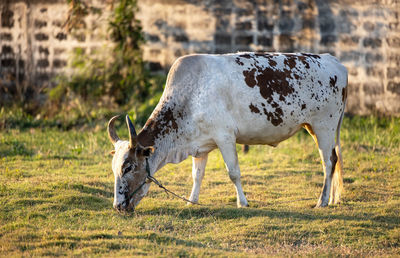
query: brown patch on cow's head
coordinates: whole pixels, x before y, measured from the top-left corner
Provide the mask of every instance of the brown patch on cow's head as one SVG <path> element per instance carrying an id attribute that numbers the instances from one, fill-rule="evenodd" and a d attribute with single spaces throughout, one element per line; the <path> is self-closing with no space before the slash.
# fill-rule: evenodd
<path id="1" fill-rule="evenodd" d="M 256 113 L 260 113 L 260 110 L 255 106 L 251 103 L 249 106 L 249 107 L 251 111 L 251 112 Z"/>

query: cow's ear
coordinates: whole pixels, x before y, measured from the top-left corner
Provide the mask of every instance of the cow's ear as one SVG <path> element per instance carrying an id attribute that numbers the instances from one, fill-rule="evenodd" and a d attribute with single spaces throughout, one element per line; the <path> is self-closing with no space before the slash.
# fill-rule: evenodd
<path id="1" fill-rule="evenodd" d="M 152 146 L 146 146 L 148 147 L 143 147 L 142 154 L 143 156 L 148 157 L 152 154 L 154 153 L 154 147 Z"/>
<path id="2" fill-rule="evenodd" d="M 115 150 L 111 150 L 113 151 L 110 151 L 110 155 L 114 155 L 115 154 Z"/>

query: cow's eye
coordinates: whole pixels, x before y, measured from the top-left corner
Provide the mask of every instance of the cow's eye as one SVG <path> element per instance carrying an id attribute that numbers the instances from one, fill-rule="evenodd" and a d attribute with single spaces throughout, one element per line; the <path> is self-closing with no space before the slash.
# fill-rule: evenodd
<path id="1" fill-rule="evenodd" d="M 123 169 L 123 173 L 121 174 L 125 175 L 127 173 L 132 171 L 133 169 L 133 165 L 130 164 L 130 165 L 126 167 Z"/>

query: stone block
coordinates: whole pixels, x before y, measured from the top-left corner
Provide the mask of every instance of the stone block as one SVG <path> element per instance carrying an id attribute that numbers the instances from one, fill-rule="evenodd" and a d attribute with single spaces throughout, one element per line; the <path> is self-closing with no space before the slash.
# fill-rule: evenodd
<path id="1" fill-rule="evenodd" d="M 231 43 L 231 37 L 230 35 L 222 34 L 218 34 L 214 35 L 214 40 L 215 44 L 220 45 L 230 45 Z"/>
<path id="2" fill-rule="evenodd" d="M 58 27 L 62 27 L 65 22 L 64 22 L 61 20 L 53 20 L 52 23 L 53 26 Z"/>
<path id="3" fill-rule="evenodd" d="M 188 42 L 189 40 L 189 39 L 187 35 L 183 34 L 176 34 L 174 35 L 173 36 L 173 40 L 176 42 L 181 42 L 179 43 Z"/>
<path id="4" fill-rule="evenodd" d="M 382 69 L 378 67 L 374 66 L 375 67 L 366 67 L 365 69 L 366 73 L 368 76 L 381 77 L 384 73 L 383 69 Z"/>
<path id="5" fill-rule="evenodd" d="M 246 21 L 244 22 L 237 22 L 235 25 L 235 29 L 238 30 L 246 30 L 244 31 L 250 30 L 252 29 L 252 25 L 251 21 Z"/>
<path id="6" fill-rule="evenodd" d="M 154 34 L 147 33 L 146 36 L 146 37 L 148 41 L 153 43 L 160 42 L 160 39 L 158 35 Z"/>
<path id="7" fill-rule="evenodd" d="M 251 45 L 249 44 L 253 43 L 253 36 L 236 36 L 235 40 L 235 44 L 238 45 Z"/>
<path id="8" fill-rule="evenodd" d="M 250 9 L 237 8 L 236 11 L 237 16 L 241 17 L 242 16 L 249 16 L 253 15 L 253 9 L 248 8 Z"/>
<path id="9" fill-rule="evenodd" d="M 336 43 L 337 41 L 337 36 L 335 35 L 322 35 L 321 37 L 320 44 L 327 46 L 330 46 Z"/>
<path id="10" fill-rule="evenodd" d="M 268 19 L 260 18 L 259 18 L 257 22 L 257 29 L 260 31 L 272 31 L 274 27 L 274 25 L 272 21 L 271 23 Z"/>
<path id="11" fill-rule="evenodd" d="M 363 84 L 363 90 L 365 94 L 370 95 L 378 95 L 383 93 L 384 91 L 383 83 L 381 82 L 368 82 Z"/>
<path id="12" fill-rule="evenodd" d="M 363 43 L 364 47 L 366 47 L 377 48 L 382 46 L 382 40 L 378 38 L 372 38 L 368 37 L 363 39 Z"/>
<path id="13" fill-rule="evenodd" d="M 39 46 L 39 49 L 38 50 L 40 54 L 49 55 L 49 51 L 47 47 L 45 47 Z"/>
<path id="14" fill-rule="evenodd" d="M 295 24 L 293 19 L 288 16 L 284 16 L 279 20 L 278 25 L 279 29 L 281 33 L 288 33 L 292 32 L 293 29 Z"/>
<path id="15" fill-rule="evenodd" d="M 289 35 L 282 34 L 284 35 L 279 35 L 279 47 L 280 47 L 279 51 L 286 52 L 292 52 L 294 51 L 294 47 L 295 39 L 293 36 Z"/>
<path id="16" fill-rule="evenodd" d="M 388 67 L 387 70 L 387 78 L 390 79 L 396 78 L 400 78 L 400 71 L 399 67 Z"/>
<path id="17" fill-rule="evenodd" d="M 400 37 L 390 37 L 392 38 L 388 38 L 386 39 L 387 43 L 390 47 L 399 48 L 400 48 Z"/>
<path id="18" fill-rule="evenodd" d="M 4 67 L 15 67 L 16 63 L 16 60 L 12 58 L 4 58 L 6 59 L 1 59 L 1 66 Z"/>
<path id="19" fill-rule="evenodd" d="M 86 37 L 85 33 L 81 32 L 83 33 L 75 33 L 73 34 L 73 38 L 74 38 L 79 42 L 85 42 L 86 38 Z"/>
<path id="20" fill-rule="evenodd" d="M 311 18 L 305 18 L 307 19 L 303 19 L 302 22 L 302 28 L 305 29 L 315 29 L 315 19 Z"/>
<path id="21" fill-rule="evenodd" d="M 35 35 L 35 39 L 38 41 L 46 41 L 50 38 L 49 37 L 47 34 L 43 33 L 38 33 L 36 34 Z"/>
<path id="22" fill-rule="evenodd" d="M 158 62 L 149 62 L 149 65 L 148 63 L 150 71 L 154 71 L 153 72 L 162 70 L 162 65 Z"/>
<path id="23" fill-rule="evenodd" d="M 370 32 L 374 31 L 375 27 L 375 24 L 372 22 L 368 21 L 364 23 L 363 26 L 364 30 L 368 32 Z"/>
<path id="24" fill-rule="evenodd" d="M 359 42 L 360 38 L 359 36 L 342 35 L 340 37 L 340 41 L 346 46 L 357 46 Z"/>
<path id="25" fill-rule="evenodd" d="M 372 65 L 377 62 L 381 62 L 383 60 L 383 56 L 379 53 L 373 52 L 368 52 L 365 57 L 365 59 L 367 63 L 368 64 Z"/>
<path id="26" fill-rule="evenodd" d="M 358 62 L 360 58 L 361 54 L 360 52 L 356 51 L 342 51 L 340 57 L 340 61 L 345 62 L 350 62 L 350 61 L 354 62 Z"/>
<path id="27" fill-rule="evenodd" d="M 400 81 L 390 81 L 387 86 L 387 90 L 393 93 L 400 95 Z"/>
<path id="28" fill-rule="evenodd" d="M 50 78 L 49 74 L 47 73 L 42 72 L 38 72 L 36 75 L 36 79 L 37 81 L 41 81 L 44 82 L 49 80 Z"/>
<path id="29" fill-rule="evenodd" d="M 348 67 L 348 71 L 349 75 L 353 76 L 357 76 L 358 74 L 358 69 L 355 67 Z"/>
<path id="30" fill-rule="evenodd" d="M 258 41 L 258 45 L 266 46 L 267 47 L 271 47 L 272 45 L 272 37 L 264 36 L 258 36 L 257 41 Z"/>
<path id="31" fill-rule="evenodd" d="M 49 62 L 48 59 L 39 59 L 37 62 L 37 67 L 43 68 L 47 68 L 49 66 Z"/>
<path id="32" fill-rule="evenodd" d="M 213 12 L 216 17 L 220 17 L 225 15 L 226 16 L 230 16 L 232 11 L 232 9 L 230 8 L 214 8 Z"/>
<path id="33" fill-rule="evenodd" d="M 219 31 L 228 31 L 228 30 L 230 26 L 230 17 L 228 16 L 226 17 L 217 17 L 216 20 L 216 30 Z"/>
<path id="34" fill-rule="evenodd" d="M 56 34 L 55 38 L 59 40 L 60 41 L 68 39 L 67 38 L 67 34 L 63 33 L 64 32 L 60 32 Z"/>
<path id="35" fill-rule="evenodd" d="M 14 52 L 11 46 L 5 45 L 2 46 L 1 54 L 13 54 Z"/>
<path id="36" fill-rule="evenodd" d="M 1 13 L 1 27 L 8 28 L 12 28 L 14 25 L 14 12 L 11 10 L 7 9 L 3 9 Z"/>
<path id="37" fill-rule="evenodd" d="M 12 41 L 13 39 L 12 34 L 10 33 L 1 33 L 0 36 L 0 40 L 3 41 Z"/>
<path id="38" fill-rule="evenodd" d="M 47 21 L 35 19 L 34 23 L 34 27 L 38 29 L 40 29 L 47 26 Z"/>
<path id="39" fill-rule="evenodd" d="M 319 25 L 321 33 L 323 34 L 327 34 L 331 33 L 335 31 L 335 21 L 333 19 L 328 16 L 329 17 L 320 17 L 319 21 Z"/>
<path id="40" fill-rule="evenodd" d="M 63 48 L 54 48 L 54 55 L 59 55 L 65 52 L 67 50 Z"/>
<path id="41" fill-rule="evenodd" d="M 53 67 L 56 68 L 62 68 L 66 66 L 67 65 L 67 61 L 60 59 L 54 59 L 53 62 Z"/>

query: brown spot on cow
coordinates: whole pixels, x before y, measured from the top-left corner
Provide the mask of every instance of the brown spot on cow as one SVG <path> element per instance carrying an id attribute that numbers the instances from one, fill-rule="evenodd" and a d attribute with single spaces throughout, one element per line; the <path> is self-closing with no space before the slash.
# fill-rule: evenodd
<path id="1" fill-rule="evenodd" d="M 239 56 L 245 58 L 250 59 L 252 56 L 249 54 L 243 54 Z"/>
<path id="2" fill-rule="evenodd" d="M 268 67 L 264 69 L 258 72 L 260 73 L 256 77 L 257 82 L 257 86 L 259 86 L 261 96 L 266 99 L 270 104 L 273 100 L 272 96 L 274 92 L 284 99 L 284 97 L 294 92 L 294 89 L 289 85 L 287 73 L 282 71 L 276 70 L 276 71 Z"/>
<path id="3" fill-rule="evenodd" d="M 271 58 L 269 58 L 268 61 L 270 66 L 275 67 L 277 64 L 277 62 Z"/>
<path id="4" fill-rule="evenodd" d="M 343 88 L 342 91 L 342 101 L 345 102 L 347 98 L 347 88 Z"/>
<path id="5" fill-rule="evenodd" d="M 287 56 L 284 61 L 284 64 L 288 66 L 289 66 L 290 69 L 294 69 L 296 66 L 296 56 L 294 56 L 290 55 L 292 56 Z"/>
<path id="6" fill-rule="evenodd" d="M 242 66 L 245 64 L 240 60 L 239 56 L 238 58 L 237 56 L 235 60 L 237 64 Z"/>
<path id="7" fill-rule="evenodd" d="M 304 65 L 306 69 L 309 69 L 310 67 L 308 61 L 307 63 L 307 58 L 304 56 L 298 56 L 298 58 Z"/>
<path id="8" fill-rule="evenodd" d="M 255 75 L 256 69 L 254 68 L 249 71 L 250 70 L 243 71 L 243 75 L 245 76 L 245 81 L 248 86 L 252 88 L 257 84 L 257 81 L 255 79 Z"/>
<path id="9" fill-rule="evenodd" d="M 337 84 L 337 77 L 335 74 L 334 78 L 330 77 L 330 85 L 334 92 L 336 93 L 337 87 L 336 82 Z"/>
<path id="10" fill-rule="evenodd" d="M 256 113 L 260 113 L 260 110 L 255 106 L 251 103 L 249 106 L 249 107 L 251 111 L 251 112 Z"/>
<path id="11" fill-rule="evenodd" d="M 317 59 L 321 59 L 322 58 L 318 55 L 306 53 L 301 53 L 302 55 L 308 57 Z"/>
<path id="12" fill-rule="evenodd" d="M 336 164 L 338 160 L 338 157 L 337 157 L 335 149 L 332 149 L 332 153 L 330 158 L 331 164 L 332 162 L 331 177 L 334 173 Z"/>
<path id="13" fill-rule="evenodd" d="M 146 123 L 142 131 L 138 135 L 138 141 L 141 145 L 146 147 L 148 146 L 152 146 L 155 144 L 155 140 L 159 137 L 169 134 L 173 131 L 177 132 L 179 127 L 175 117 L 174 116 L 173 108 L 164 106 L 161 111 L 157 113 L 153 119 L 149 119 Z M 178 116 L 181 117 L 182 113 L 178 111 Z"/>

